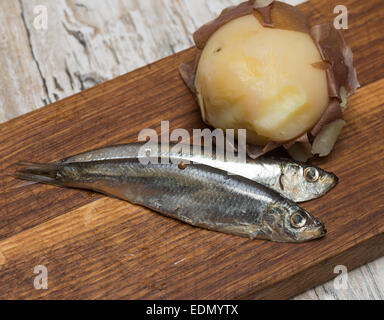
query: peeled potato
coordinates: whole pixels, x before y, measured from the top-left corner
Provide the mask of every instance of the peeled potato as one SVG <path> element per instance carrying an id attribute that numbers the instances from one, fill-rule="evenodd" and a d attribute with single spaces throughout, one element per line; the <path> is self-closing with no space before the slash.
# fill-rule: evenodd
<path id="1" fill-rule="evenodd" d="M 300 136 L 313 127 L 319 120 L 329 103 L 328 89 L 326 72 L 312 65 L 323 61 L 314 42 L 308 33 L 263 27 L 253 15 L 247 15 L 233 20 L 224 25 L 211 36 L 203 50 L 197 69 L 195 84 L 196 90 L 204 121 L 217 128 L 228 129 L 247 129 L 247 142 L 263 146 L 272 141 L 284 143 Z"/>

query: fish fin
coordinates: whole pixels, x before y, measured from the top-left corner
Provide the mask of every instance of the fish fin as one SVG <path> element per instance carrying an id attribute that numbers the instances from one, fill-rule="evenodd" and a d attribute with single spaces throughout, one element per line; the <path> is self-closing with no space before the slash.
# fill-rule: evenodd
<path id="1" fill-rule="evenodd" d="M 17 179 L 29 181 L 37 183 L 43 183 L 58 186 L 63 186 L 62 182 L 58 181 L 59 165 L 54 163 L 45 164 L 41 164 L 28 162 L 19 162 L 18 166 L 24 167 L 15 172 L 13 175 Z"/>
<path id="2" fill-rule="evenodd" d="M 38 182 L 34 181 L 25 181 L 23 182 L 19 182 L 14 188 L 14 189 L 18 189 L 33 185 L 38 184 Z M 12 176 L 15 177 L 16 177 L 16 175 Z M 23 180 L 25 179 L 21 179 L 19 180 Z"/>

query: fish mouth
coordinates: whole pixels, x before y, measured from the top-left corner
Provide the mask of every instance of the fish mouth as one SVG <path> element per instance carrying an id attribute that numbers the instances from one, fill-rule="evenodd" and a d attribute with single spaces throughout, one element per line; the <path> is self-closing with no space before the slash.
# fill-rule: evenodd
<path id="1" fill-rule="evenodd" d="M 315 192 L 314 191 L 312 195 L 308 195 L 308 196 L 303 202 L 316 199 L 321 197 L 327 194 L 328 193 L 338 185 L 339 179 L 335 174 L 331 173 L 327 173 L 323 178 L 321 187 Z"/>
<path id="2" fill-rule="evenodd" d="M 339 179 L 335 173 L 323 170 L 322 170 L 319 181 L 320 180 L 322 182 L 325 187 L 324 189 L 328 191 L 337 185 L 339 181 Z"/>
<path id="3" fill-rule="evenodd" d="M 327 231 L 324 224 L 320 222 L 315 226 L 311 228 L 300 233 L 297 240 L 300 242 L 304 242 L 306 241 L 318 239 L 324 237 L 327 233 Z"/>
<path id="4" fill-rule="evenodd" d="M 282 189 L 281 193 L 282 195 L 291 199 L 295 202 L 300 203 L 311 201 L 320 198 L 330 192 L 334 188 L 338 185 L 339 179 L 334 173 L 326 173 L 321 176 L 320 181 L 318 181 L 319 185 L 310 189 L 308 187 L 305 193 L 298 192 L 295 188 L 283 185 L 280 180 L 280 185 Z"/>
<path id="5" fill-rule="evenodd" d="M 334 173 L 329 173 L 329 175 L 326 181 L 330 183 L 329 184 L 327 188 L 326 187 L 326 192 L 330 191 L 332 189 L 338 185 L 339 179 Z"/>

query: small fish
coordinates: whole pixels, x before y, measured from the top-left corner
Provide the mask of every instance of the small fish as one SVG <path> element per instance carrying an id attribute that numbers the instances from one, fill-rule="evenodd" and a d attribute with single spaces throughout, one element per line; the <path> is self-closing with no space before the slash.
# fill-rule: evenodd
<path id="1" fill-rule="evenodd" d="M 149 156 L 160 158 L 160 163 L 162 159 L 171 159 L 183 163 L 193 162 L 207 165 L 227 172 L 235 175 L 239 175 L 257 182 L 267 187 L 276 191 L 285 197 L 297 203 L 308 201 L 321 197 L 337 185 L 338 179 L 336 175 L 311 165 L 300 163 L 286 159 L 278 159 L 260 158 L 255 160 L 247 158 L 245 162 L 241 161 L 237 158 L 229 159 L 225 159 L 224 152 L 221 153 L 214 150 L 211 153 L 205 154 L 202 147 L 179 144 L 159 145 L 138 143 L 123 145 L 111 146 L 86 152 L 63 160 L 63 163 L 95 161 L 97 160 L 128 159 L 142 159 Z"/>
<path id="2" fill-rule="evenodd" d="M 191 164 L 181 167 L 176 164 L 142 164 L 136 159 L 115 159 L 68 163 L 64 161 L 48 164 L 23 163 L 23 168 L 16 173 L 17 178 L 65 187 L 78 188 L 91 190 L 144 206 L 167 216 L 191 225 L 215 231 L 256 239 L 262 239 L 280 242 L 302 242 L 323 237 L 326 232 L 324 225 L 296 204 L 272 190 L 253 181 L 239 176 L 229 176 L 226 172 L 202 164 Z"/>

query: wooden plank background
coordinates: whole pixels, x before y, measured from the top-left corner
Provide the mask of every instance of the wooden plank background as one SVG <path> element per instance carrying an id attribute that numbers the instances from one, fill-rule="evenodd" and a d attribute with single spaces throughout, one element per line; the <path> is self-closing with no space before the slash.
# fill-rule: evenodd
<path id="1" fill-rule="evenodd" d="M 86 115 L 81 113 L 82 107 L 94 103 L 85 93 L 67 101 L 61 99 L 191 46 L 191 33 L 200 25 L 218 14 L 222 8 L 238 2 L 225 0 L 143 1 L 91 1 L 22 1 L 0 1 L 0 64 L 2 72 L 0 76 L 0 120 L 4 122 L 48 103 L 61 100 L 59 103 L 29 117 L 13 120 L 10 125 L 0 127 L 1 136 L 6 138 L 8 128 L 18 125 L 20 140 L 2 141 L 0 151 L 2 155 L 14 145 L 21 146 L 16 154 L 7 154 L 1 165 L 1 171 L 9 174 L 11 158 L 27 154 L 39 161 L 50 161 L 88 148 L 87 134 L 101 145 L 120 141 L 135 141 L 138 127 L 157 127 L 159 123 L 139 120 L 136 128 L 119 127 L 120 115 L 104 112 L 105 117 L 92 125 L 89 121 L 99 111 L 97 107 Z M 176 278 L 181 279 L 190 272 L 188 259 L 199 255 L 198 243 L 205 237 L 214 243 L 219 240 L 224 244 L 244 244 L 244 248 L 251 248 L 247 241 L 194 230 L 188 234 L 188 246 L 177 237 L 184 226 L 176 225 L 172 231 L 162 217 L 153 214 L 150 219 L 150 230 L 157 234 L 152 241 L 127 251 L 122 241 L 137 243 L 132 227 L 140 216 L 142 209 L 87 193 L 75 191 L 60 191 L 50 187 L 40 186 L 22 194 L 26 199 L 10 200 L 11 195 L 20 194 L 17 183 L 8 178 L 1 181 L 0 218 L 0 294 L 2 298 L 23 297 L 68 297 L 72 293 L 78 297 L 109 298 L 123 297 L 131 288 L 124 287 L 124 278 L 115 272 L 127 265 L 134 268 L 136 257 L 156 254 L 151 249 L 162 236 L 175 237 L 176 241 L 159 248 L 165 254 L 155 258 L 160 264 L 174 257 L 173 250 L 179 246 L 186 252 L 173 262 Z M 380 29 L 384 17 L 382 1 L 376 0 L 363 1 L 352 0 L 343 2 L 350 10 L 350 29 L 345 33 L 354 50 L 362 91 L 351 103 L 356 108 L 370 102 L 379 108 L 383 97 L 382 82 L 384 68 L 383 35 Z M 345 298 L 382 299 L 384 290 L 384 260 L 380 259 L 349 273 L 349 289 L 335 291 L 332 281 L 302 295 L 296 299 L 341 299 Z M 53 275 L 63 283 L 51 283 L 49 293 L 25 291 L 26 286 L 32 287 L 34 274 L 26 272 L 25 265 L 31 266 L 45 263 Z M 311 1 L 301 6 L 305 11 L 310 12 L 314 23 L 329 21 L 334 17 L 333 10 L 338 1 Z M 166 282 L 161 281 L 169 270 L 159 270 L 164 276 L 146 273 L 137 288 L 145 287 L 161 298 L 171 297 Z M 148 119 L 161 112 L 166 119 L 177 119 L 171 123 L 175 127 L 183 123 L 184 108 L 169 110 L 166 102 L 156 101 L 163 108 L 154 107 Z M 33 26 L 35 5 L 47 6 L 49 22 L 47 30 L 36 30 Z M 101 106 L 115 105 L 118 98 L 108 97 L 110 86 L 102 85 L 94 91 Z M 82 134 L 75 138 L 68 135 L 66 140 L 56 140 L 53 123 Z M 71 266 L 67 263 L 94 262 L 103 273 L 88 273 L 84 264 L 84 274 L 73 273 L 80 265 Z M 211 252 L 203 252 L 209 257 L 215 252 L 217 256 L 215 265 L 232 258 L 230 252 L 212 245 Z M 163 87 L 164 92 L 173 92 L 174 97 L 184 101 L 188 92 L 183 88 Z M 242 296 L 246 288 L 225 288 L 219 297 Z M 151 73 L 151 65 L 132 77 L 122 78 L 126 82 Z M 189 128 L 201 126 L 198 113 L 192 113 Z M 141 97 L 149 88 L 135 88 L 136 105 L 140 105 Z M 26 202 L 30 205 L 28 214 L 15 215 Z M 176 66 L 179 61 L 191 57 L 188 51 L 171 62 Z M 97 127 L 104 124 L 117 126 L 95 134 Z M 197 280 L 193 284 L 195 291 L 204 296 L 204 292 Z M 164 69 L 164 77 L 175 78 L 174 70 Z M 68 102 L 79 106 L 62 112 Z M 23 131 L 23 127 L 31 128 L 29 134 Z M 79 277 L 79 282 L 71 281 L 72 277 Z M 64 259 L 65 264 L 51 260 Z M 179 266 L 186 263 L 184 272 Z M 370 94 L 378 98 L 369 100 Z M 124 277 L 135 276 L 127 272 Z M 125 82 L 121 90 L 127 89 Z M 65 144 L 65 151 L 59 148 Z M 50 154 L 43 154 L 49 148 Z"/>

